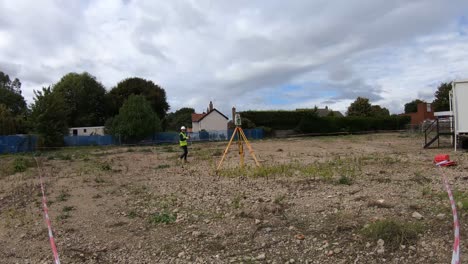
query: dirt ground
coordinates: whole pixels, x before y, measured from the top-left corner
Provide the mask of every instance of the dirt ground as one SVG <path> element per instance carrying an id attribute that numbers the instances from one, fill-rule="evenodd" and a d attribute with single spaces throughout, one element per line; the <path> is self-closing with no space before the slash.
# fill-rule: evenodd
<path id="1" fill-rule="evenodd" d="M 468 153 L 453 153 L 452 148 L 422 150 L 423 137 L 405 134 L 377 134 L 373 135 L 260 140 L 251 143 L 263 167 L 255 170 L 251 157 L 246 154 L 247 170 L 238 169 L 237 145 L 233 147 L 219 173 L 215 174 L 215 167 L 227 142 L 193 144 L 189 146 L 189 163 L 183 164 L 176 159 L 180 152 L 177 146 L 73 148 L 42 153 L 39 157 L 44 173 L 50 215 L 61 263 L 449 263 L 451 259 L 453 234 L 450 205 L 439 175 L 445 172 L 455 192 L 461 221 L 462 255 L 467 252 L 468 224 L 468 194 L 467 185 Z M 0 158 L 0 263 L 53 263 L 42 207 L 38 171 L 30 155 L 7 155 Z M 437 153 L 449 153 L 459 166 L 439 170 L 431 162 Z"/>

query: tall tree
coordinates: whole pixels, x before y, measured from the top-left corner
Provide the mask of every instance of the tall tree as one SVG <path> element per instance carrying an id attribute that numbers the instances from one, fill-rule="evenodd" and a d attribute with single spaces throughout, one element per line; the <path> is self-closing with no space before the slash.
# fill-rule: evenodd
<path id="1" fill-rule="evenodd" d="M 68 134 L 68 127 L 67 123 L 68 107 L 60 94 L 52 92 L 50 87 L 46 88 L 43 88 L 42 91 L 34 91 L 35 96 L 33 105 L 32 106 L 32 118 L 34 129 L 41 137 L 42 143 L 46 146 L 55 147 L 63 145 L 63 136 Z"/>
<path id="2" fill-rule="evenodd" d="M 119 114 L 113 118 L 110 129 L 109 130 L 112 135 L 121 137 L 125 141 L 136 141 L 141 140 L 152 134 L 161 130 L 161 124 L 160 120 L 145 97 L 141 95 L 131 95 L 125 102 L 119 111 Z"/>
<path id="3" fill-rule="evenodd" d="M 99 126 L 104 125 L 106 118 L 106 91 L 103 85 L 95 79 L 97 78 L 85 72 L 81 74 L 75 73 L 70 73 L 62 77 L 60 81 L 53 86 L 53 92 L 61 95 L 64 99 L 65 103 L 69 109 L 67 124 L 72 127 L 93 126 Z"/>
<path id="4" fill-rule="evenodd" d="M 165 90 L 151 81 L 140 78 L 135 77 L 126 79 L 117 84 L 117 86 L 112 89 L 109 94 L 110 100 L 112 104 L 111 116 L 115 115 L 128 97 L 133 94 L 136 95 L 143 95 L 150 103 L 152 108 L 156 113 L 161 120 L 165 117 L 167 112 L 169 109 L 169 105 L 166 98 L 166 94 Z"/>
<path id="5" fill-rule="evenodd" d="M 166 117 L 166 126 L 167 124 L 166 130 L 177 131 L 179 130 L 181 126 L 192 127 L 192 123 L 191 116 L 192 113 L 195 113 L 195 109 L 185 107 L 180 109 L 173 113 L 169 113 Z"/>
<path id="6" fill-rule="evenodd" d="M 0 104 L 0 135 L 8 135 L 15 134 L 16 132 L 16 125 L 15 118 L 11 112 L 4 104 Z"/>
<path id="7" fill-rule="evenodd" d="M 0 71 L 0 104 L 2 104 L 11 112 L 16 116 L 17 115 L 24 114 L 27 110 L 27 106 L 25 101 L 21 93 L 21 82 L 17 78 L 11 83 L 10 77 L 6 74 Z"/>
<path id="8" fill-rule="evenodd" d="M 370 116 L 375 117 L 386 117 L 390 116 L 390 113 L 388 109 L 384 107 L 383 108 L 379 105 L 372 105 L 371 107 L 371 111 Z"/>
<path id="9" fill-rule="evenodd" d="M 450 83 L 441 83 L 435 93 L 435 98 L 432 104 L 434 111 L 449 111 L 450 109 L 449 94 L 452 89 L 452 84 Z"/>
<path id="10" fill-rule="evenodd" d="M 347 115 L 350 116 L 370 116 L 372 111 L 371 106 L 370 102 L 369 104 L 369 100 L 370 99 L 359 97 L 348 107 Z"/>
<path id="11" fill-rule="evenodd" d="M 425 101 L 418 99 L 412 101 L 408 103 L 407 103 L 404 105 L 404 109 L 405 113 L 413 113 L 417 112 L 417 105 L 420 103 L 425 103 Z"/>

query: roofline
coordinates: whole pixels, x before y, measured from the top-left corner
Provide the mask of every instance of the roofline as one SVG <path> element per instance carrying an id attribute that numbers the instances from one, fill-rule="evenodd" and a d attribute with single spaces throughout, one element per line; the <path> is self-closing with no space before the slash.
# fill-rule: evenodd
<path id="1" fill-rule="evenodd" d="M 211 113 L 215 111 L 217 112 L 225 118 L 227 119 L 225 120 L 229 120 L 229 118 L 215 108 L 214 109 L 207 113 L 200 119 L 197 121 L 200 122 L 202 120 Z"/>

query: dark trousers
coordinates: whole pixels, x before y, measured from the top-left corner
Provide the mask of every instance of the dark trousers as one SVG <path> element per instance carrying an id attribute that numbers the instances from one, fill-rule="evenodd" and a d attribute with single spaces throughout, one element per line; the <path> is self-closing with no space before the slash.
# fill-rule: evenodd
<path id="1" fill-rule="evenodd" d="M 184 152 L 180 157 L 180 159 L 184 158 L 184 160 L 187 160 L 188 150 L 187 146 L 182 146 L 182 148 Z"/>

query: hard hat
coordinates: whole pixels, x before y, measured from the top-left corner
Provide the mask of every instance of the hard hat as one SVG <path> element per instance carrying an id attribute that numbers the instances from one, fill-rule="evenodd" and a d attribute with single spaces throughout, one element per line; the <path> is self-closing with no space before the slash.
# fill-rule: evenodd
<path id="1" fill-rule="evenodd" d="M 182 125 L 181 130 L 185 130 L 186 129 L 184 125 L 183 127 Z"/>

